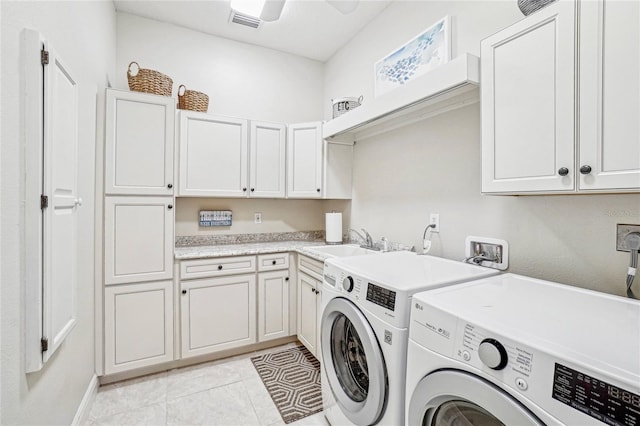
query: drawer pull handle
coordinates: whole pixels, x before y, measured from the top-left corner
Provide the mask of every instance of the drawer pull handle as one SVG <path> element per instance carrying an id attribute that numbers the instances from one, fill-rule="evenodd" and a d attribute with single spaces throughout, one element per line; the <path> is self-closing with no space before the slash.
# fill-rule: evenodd
<path id="1" fill-rule="evenodd" d="M 277 261 L 276 263 L 276 260 L 273 260 L 272 263 L 272 265 L 276 265 Z"/>
<path id="2" fill-rule="evenodd" d="M 218 265 L 218 270 L 222 270 L 223 268 L 223 266 L 222 265 Z"/>

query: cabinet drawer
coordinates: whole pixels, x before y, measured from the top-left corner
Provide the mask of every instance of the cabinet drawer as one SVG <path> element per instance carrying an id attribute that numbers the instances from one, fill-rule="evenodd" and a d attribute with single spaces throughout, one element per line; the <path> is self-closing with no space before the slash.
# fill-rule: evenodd
<path id="1" fill-rule="evenodd" d="M 180 267 L 180 279 L 202 278 L 256 272 L 256 256 L 237 256 L 232 257 L 205 259 L 196 260 L 182 261 Z"/>
<path id="2" fill-rule="evenodd" d="M 321 262 L 303 255 L 298 255 L 298 269 L 303 272 L 320 281 L 324 280 L 323 279 L 323 262 Z"/>
<path id="3" fill-rule="evenodd" d="M 289 253 L 275 253 L 277 254 L 259 255 L 258 258 L 258 271 L 265 271 L 285 269 L 289 267 Z"/>

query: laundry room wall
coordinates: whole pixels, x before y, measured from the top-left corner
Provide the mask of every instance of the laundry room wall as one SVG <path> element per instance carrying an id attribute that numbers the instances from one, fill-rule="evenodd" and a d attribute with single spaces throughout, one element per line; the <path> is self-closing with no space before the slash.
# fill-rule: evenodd
<path id="1" fill-rule="evenodd" d="M 2 255 L 0 316 L 1 352 L 0 425 L 43 424 L 71 424 L 94 374 L 94 241 L 95 157 L 96 135 L 103 133 L 104 91 L 109 75 L 113 75 L 116 45 L 114 4 L 110 1 L 31 2 L 19 1 L 1 1 L 0 6 L 2 59 L 1 68 L 1 115 L 0 178 L 1 182 L 0 201 L 2 207 L 0 248 Z M 20 36 L 24 28 L 36 29 L 48 40 L 78 79 L 79 93 L 78 141 L 79 145 L 78 191 L 84 202 L 78 214 L 78 261 L 77 324 L 60 348 L 39 373 L 25 374 L 24 329 L 24 220 L 24 156 L 21 125 L 22 116 L 20 52 Z"/>
<path id="2" fill-rule="evenodd" d="M 615 251 L 616 223 L 640 223 L 640 194 L 604 195 L 506 196 L 481 195 L 480 109 L 477 103 L 357 143 L 355 149 L 353 199 L 351 208 L 351 227 L 365 227 L 377 238 L 383 235 L 390 239 L 421 247 L 422 236 L 430 213 L 440 213 L 440 233 L 433 236 L 432 254 L 453 259 L 463 259 L 465 236 L 472 235 L 506 239 L 510 245 L 509 271 L 624 296 L 628 254 Z M 453 24 L 453 56 L 466 52 L 479 55 L 479 40 L 523 18 L 514 2 L 398 2 L 392 4 L 326 64 L 325 97 L 364 94 L 365 100 L 373 94 L 373 63 L 445 15 L 451 16 Z M 325 111 L 325 117 L 329 118 L 330 111 Z"/>
<path id="3" fill-rule="evenodd" d="M 322 120 L 321 100 L 323 81 L 323 63 L 294 55 L 218 37 L 172 25 L 124 13 L 118 13 L 117 22 L 118 45 L 117 54 L 117 88 L 127 89 L 126 71 L 129 63 L 135 60 L 142 67 L 161 71 L 173 79 L 174 98 L 180 84 L 209 95 L 209 113 L 259 120 L 289 123 Z"/>

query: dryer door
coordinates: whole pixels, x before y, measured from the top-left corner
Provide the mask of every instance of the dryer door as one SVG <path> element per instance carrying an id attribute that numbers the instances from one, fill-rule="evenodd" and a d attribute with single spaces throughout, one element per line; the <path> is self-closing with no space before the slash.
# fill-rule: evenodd
<path id="1" fill-rule="evenodd" d="M 343 413 L 349 420 L 357 425 L 371 425 L 376 423 L 381 416 L 386 403 L 388 383 L 385 363 L 381 349 L 372 327 L 362 312 L 351 302 L 343 298 L 335 298 L 330 301 L 323 312 L 321 330 L 321 343 L 322 361 L 326 370 L 328 382 L 337 402 Z"/>
<path id="2" fill-rule="evenodd" d="M 542 422 L 523 405 L 493 384 L 466 372 L 455 370 L 440 370 L 426 376 L 418 383 L 409 403 L 408 420 L 408 425 L 439 426 L 450 426 L 454 425 L 465 426 L 477 425 L 490 426 L 516 425 L 523 426 L 543 426 Z"/>

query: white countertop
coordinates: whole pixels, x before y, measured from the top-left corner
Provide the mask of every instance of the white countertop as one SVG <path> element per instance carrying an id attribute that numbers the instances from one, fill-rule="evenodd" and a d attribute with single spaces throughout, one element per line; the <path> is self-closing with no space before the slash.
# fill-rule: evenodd
<path id="1" fill-rule="evenodd" d="M 322 246 L 327 244 L 323 241 L 275 241 L 273 242 L 247 243 L 241 244 L 226 244 L 203 246 L 198 246 L 176 247 L 174 251 L 174 255 L 176 259 L 181 260 L 244 255 L 255 255 L 294 251 L 323 262 L 328 256 L 304 250 L 305 247 Z"/>

